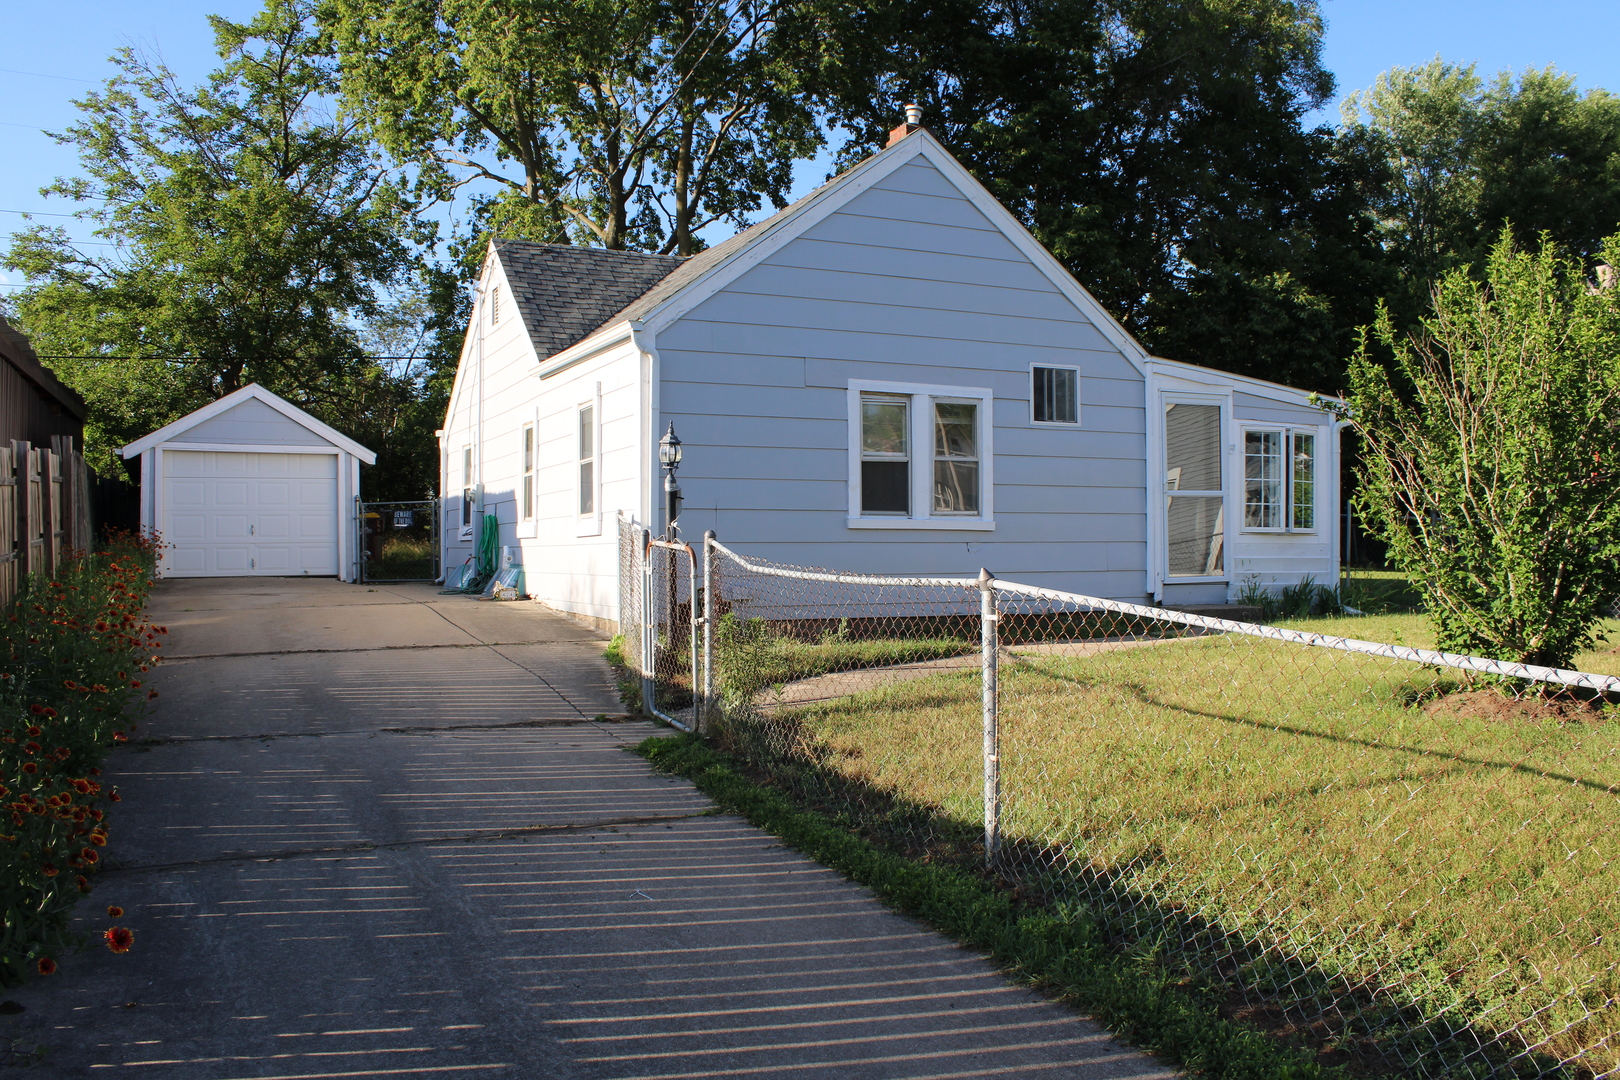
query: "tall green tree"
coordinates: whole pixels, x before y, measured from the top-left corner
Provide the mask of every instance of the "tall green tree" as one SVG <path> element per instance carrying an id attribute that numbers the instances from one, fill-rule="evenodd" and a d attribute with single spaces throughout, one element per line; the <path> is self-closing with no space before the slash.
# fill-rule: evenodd
<path id="1" fill-rule="evenodd" d="M 882 51 L 844 60 L 837 114 L 855 134 L 849 157 L 879 146 L 901 100 L 915 99 L 926 105 L 926 123 L 1086 286 L 1151 348 L 1170 356 L 1273 379 L 1335 390 L 1357 325 L 1368 321 L 1381 286 L 1380 256 L 1363 209 L 1373 177 L 1365 156 L 1339 152 L 1329 132 L 1304 130 L 1304 116 L 1331 96 L 1334 81 L 1320 63 L 1322 19 L 1310 0 L 944 0 L 892 0 L 865 13 L 862 39 L 884 42 Z"/>
<path id="2" fill-rule="evenodd" d="M 539 240 L 690 254 L 701 247 L 700 230 L 717 221 L 741 225 L 767 201 L 780 205 L 791 183 L 793 161 L 812 155 L 824 138 L 807 91 L 824 51 L 837 39 L 828 7 L 795 0 L 331 0 L 324 12 L 342 56 L 344 100 L 397 159 L 413 164 L 424 187 L 442 196 L 473 179 L 494 183 L 500 192 L 476 201 L 474 232 L 494 230 Z"/>
<path id="3" fill-rule="evenodd" d="M 91 410 L 86 439 L 99 468 L 112 464 L 111 449 L 251 381 L 262 383 L 381 451 L 392 450 L 382 418 L 415 393 L 420 374 L 363 359 L 369 339 L 390 325 L 394 290 L 408 287 L 417 264 L 411 241 L 432 236 L 412 215 L 413 204 L 348 115 L 330 107 L 338 87 L 331 41 L 317 29 L 305 0 L 273 0 L 250 24 L 211 18 L 222 65 L 200 88 L 185 89 L 161 63 L 127 48 L 112 57 L 119 73 L 77 103 L 82 119 L 56 138 L 79 149 L 83 176 L 59 180 L 43 193 L 77 201 L 107 253 L 74 246 L 63 229 L 35 228 L 18 235 L 5 257 L 6 265 L 27 275 L 31 284 L 11 301 L 12 312 L 63 379 L 86 396 Z"/>
<path id="4" fill-rule="evenodd" d="M 1433 293 L 1432 309 L 1413 332 L 1404 331 L 1385 308 L 1372 333 L 1379 347 L 1393 356 L 1393 371 L 1364 348 L 1352 364 L 1348 414 L 1362 437 L 1363 456 L 1356 499 L 1360 514 L 1420 590 L 1443 649 L 1562 668 L 1592 640 L 1594 627 L 1620 588 L 1620 292 L 1588 280 L 1582 259 L 1566 257 L 1547 239 L 1536 253 L 1519 248 L 1505 229 L 1478 274 L 1464 266 L 1445 272 Z M 1601 244 L 1599 254 L 1613 265 L 1620 259 L 1620 235 Z"/>
<path id="5" fill-rule="evenodd" d="M 1342 132 L 1382 162 L 1387 178 L 1374 203 L 1380 238 L 1408 282 L 1404 295 L 1391 298 L 1398 316 L 1410 323 L 1427 304 L 1433 283 L 1455 266 L 1483 266 L 1501 230 L 1508 226 L 1520 246 L 1535 244 L 1543 233 L 1575 257 L 1590 257 L 1620 225 L 1620 99 L 1599 88 L 1580 94 L 1573 77 L 1550 68 L 1481 79 L 1474 65 L 1450 64 L 1438 59 L 1420 67 L 1391 69 L 1370 89 L 1350 95 L 1344 103 Z"/>

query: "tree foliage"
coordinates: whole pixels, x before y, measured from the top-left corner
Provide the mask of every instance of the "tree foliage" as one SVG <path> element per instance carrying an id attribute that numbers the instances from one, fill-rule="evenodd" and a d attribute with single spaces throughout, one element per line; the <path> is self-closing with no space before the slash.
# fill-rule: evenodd
<path id="1" fill-rule="evenodd" d="M 949 0 L 945 4 L 896 0 L 869 13 L 863 38 L 885 44 L 862 68 L 846 62 L 837 110 L 855 135 L 850 158 L 876 148 L 895 119 L 895 103 L 914 98 L 926 105 L 927 125 L 1143 343 L 1165 355 L 1283 381 L 1336 389 L 1356 326 L 1367 321 L 1384 286 L 1381 260 L 1365 214 L 1370 161 L 1323 130 L 1305 131 L 1303 118 L 1332 94 L 1333 80 L 1320 64 L 1322 21 L 1310 0 L 1192 0 L 1171 4 L 1140 0 Z"/>
<path id="2" fill-rule="evenodd" d="M 1401 333 L 1387 309 L 1381 312 L 1373 336 L 1394 358 L 1393 375 L 1364 348 L 1350 366 L 1349 412 L 1365 444 L 1356 502 L 1364 519 L 1387 545 L 1392 559 L 1418 585 L 1443 649 L 1549 666 L 1565 666 L 1592 638 L 1594 625 L 1620 587 L 1620 292 L 1588 283 L 1581 260 L 1567 257 L 1546 239 L 1537 253 L 1520 249 L 1504 230 L 1478 277 L 1464 267 L 1447 272 L 1434 291 L 1432 311 L 1412 334 Z M 1602 247 L 1604 258 L 1620 261 L 1620 235 Z"/>
<path id="3" fill-rule="evenodd" d="M 1438 277 L 1456 266 L 1482 266 L 1505 225 L 1520 245 L 1532 245 L 1543 233 L 1576 257 L 1590 257 L 1620 224 L 1620 99 L 1600 89 L 1580 94 L 1573 76 L 1549 68 L 1481 79 L 1474 65 L 1449 64 L 1437 59 L 1422 67 L 1396 68 L 1380 76 L 1373 88 L 1348 96 L 1343 107 L 1343 131 L 1384 167 L 1385 182 L 1377 187 L 1373 203 L 1381 239 L 1408 284 L 1398 314 L 1414 319 Z"/>
<path id="4" fill-rule="evenodd" d="M 538 240 L 690 254 L 701 247 L 698 231 L 717 220 L 741 225 L 768 200 L 780 206 L 791 183 L 793 161 L 812 155 L 823 139 L 806 81 L 835 40 L 826 10 L 798 0 L 333 0 L 325 10 L 343 60 L 345 99 L 390 153 L 419 167 L 421 182 L 442 195 L 473 179 L 492 181 L 501 193 L 475 203 L 474 228 Z"/>
<path id="5" fill-rule="evenodd" d="M 389 450 L 388 417 L 415 395 L 415 372 L 362 359 L 380 335 L 405 354 L 416 347 L 420 332 L 402 333 L 394 289 L 409 289 L 416 258 L 410 242 L 432 235 L 412 217 L 413 205 L 348 117 L 328 108 L 337 85 L 330 42 L 316 30 L 304 0 L 273 0 L 251 24 L 211 19 L 222 64 L 199 89 L 184 89 L 162 63 L 127 48 L 112 57 L 119 74 L 77 102 L 82 119 L 56 138 L 78 148 L 84 176 L 59 180 L 44 191 L 82 203 L 106 254 L 72 244 L 63 228 L 34 228 L 18 235 L 4 261 L 32 282 L 11 304 L 15 316 L 62 378 L 85 395 L 92 409 L 86 437 L 98 468 L 110 465 L 112 449 L 249 382 L 262 383 L 381 451 Z"/>

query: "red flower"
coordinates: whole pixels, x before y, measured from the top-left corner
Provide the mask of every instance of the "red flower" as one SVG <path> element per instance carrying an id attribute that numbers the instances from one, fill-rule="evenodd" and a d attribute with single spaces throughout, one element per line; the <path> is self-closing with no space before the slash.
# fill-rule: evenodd
<path id="1" fill-rule="evenodd" d="M 25 762 L 22 767 L 23 772 L 33 774 L 37 772 L 38 767 L 36 763 L 32 762 Z"/>
<path id="2" fill-rule="evenodd" d="M 99 632 L 105 632 L 110 629 L 109 624 L 104 621 L 97 621 L 94 628 Z"/>
<path id="3" fill-rule="evenodd" d="M 31 726 L 28 730 L 28 735 L 35 737 L 41 736 L 43 732 L 43 728 L 36 726 Z"/>
<path id="4" fill-rule="evenodd" d="M 92 848 L 87 847 L 82 849 L 78 856 L 84 861 L 93 864 L 99 860 L 99 854 Z M 105 843 L 104 839 L 100 842 Z"/>
<path id="5" fill-rule="evenodd" d="M 57 867 L 50 863 L 44 863 L 41 868 L 46 877 L 53 878 L 58 875 L 59 871 Z"/>
<path id="6" fill-rule="evenodd" d="M 93 785 L 87 779 L 76 779 L 72 781 L 73 788 L 81 794 L 90 794 Z"/>
<path id="7" fill-rule="evenodd" d="M 44 706 L 37 704 L 30 705 L 30 713 L 39 714 L 44 711 Z"/>
<path id="8" fill-rule="evenodd" d="M 54 756 L 61 760 L 67 760 L 71 755 L 71 749 L 64 747 L 59 747 L 55 752 Z"/>
<path id="9" fill-rule="evenodd" d="M 90 838 L 92 843 L 98 846 L 104 846 L 106 843 L 106 835 L 98 832 L 93 832 Z M 91 852 L 92 856 L 95 853 Z"/>
<path id="10" fill-rule="evenodd" d="M 115 953 L 125 953 L 131 948 L 134 938 L 133 932 L 127 928 L 121 927 L 114 927 L 107 930 L 105 936 L 110 950 Z"/>
<path id="11" fill-rule="evenodd" d="M 119 906 L 114 905 L 110 905 L 107 909 L 108 916 L 114 919 L 121 918 L 124 914 L 124 909 Z"/>
<path id="12" fill-rule="evenodd" d="M 29 742 L 24 745 L 25 752 L 32 754 L 36 754 L 40 752 L 41 748 L 40 744 L 33 742 Z"/>
<path id="13" fill-rule="evenodd" d="M 80 892 L 87 894 L 91 891 L 88 879 L 82 875 L 77 876 L 77 886 Z"/>
<path id="14" fill-rule="evenodd" d="M 42 957 L 37 961 L 36 968 L 37 972 L 41 975 L 48 976 L 54 974 L 58 970 L 58 966 L 54 960 L 48 957 Z"/>
<path id="15" fill-rule="evenodd" d="M 121 798 L 115 789 L 110 795 L 110 801 L 115 802 L 120 802 Z"/>
<path id="16" fill-rule="evenodd" d="M 158 691 L 154 690 L 149 691 L 147 698 L 149 700 L 155 699 L 159 696 Z"/>
<path id="17" fill-rule="evenodd" d="M 57 711 L 48 707 L 43 710 L 43 715 L 49 718 L 55 717 L 58 715 Z"/>
<path id="18" fill-rule="evenodd" d="M 115 742 L 123 742 L 127 740 L 127 737 L 123 731 L 120 730 L 113 733 L 113 738 Z"/>

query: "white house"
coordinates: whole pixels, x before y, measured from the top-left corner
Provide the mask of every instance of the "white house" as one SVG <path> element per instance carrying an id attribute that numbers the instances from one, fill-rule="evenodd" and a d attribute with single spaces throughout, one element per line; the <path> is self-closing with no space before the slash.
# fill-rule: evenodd
<path id="1" fill-rule="evenodd" d="M 690 259 L 511 241 L 491 243 L 441 438 L 446 567 L 458 567 L 470 553 L 480 514 L 496 516 L 502 544 L 517 547 L 528 590 L 553 607 L 609 625 L 617 620 L 615 512 L 663 528 L 657 441 L 671 421 L 684 445 L 682 535 L 694 540 L 709 528 L 738 551 L 781 561 L 880 573 L 973 574 L 982 566 L 1005 578 L 1096 595 L 1181 606 L 1228 602 L 1251 577 L 1269 585 L 1337 578 L 1337 429 L 1304 391 L 1150 356 L 924 128 L 906 127 L 887 148 L 764 222 Z"/>
<path id="2" fill-rule="evenodd" d="M 123 457 L 141 459 L 141 524 L 144 532 L 159 532 L 163 544 L 158 571 L 165 577 L 273 576 L 330 576 L 355 580 L 354 502 L 359 490 L 359 465 L 374 463 L 376 454 L 261 386 L 252 383 L 122 448 Z"/>

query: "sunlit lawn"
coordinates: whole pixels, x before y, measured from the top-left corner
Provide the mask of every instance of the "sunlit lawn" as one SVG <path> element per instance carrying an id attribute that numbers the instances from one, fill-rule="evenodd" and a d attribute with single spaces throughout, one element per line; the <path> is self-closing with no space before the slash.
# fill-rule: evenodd
<path id="1" fill-rule="evenodd" d="M 1001 669 L 1001 767 L 1005 830 L 1015 853 L 1043 849 L 1163 910 L 1214 921 L 1231 934 L 1277 944 L 1310 967 L 1495 1033 L 1517 1029 L 1522 1040 L 1601 1072 L 1617 1063 L 1602 1039 L 1620 1031 L 1614 928 L 1620 924 L 1620 873 L 1614 786 L 1620 784 L 1620 728 L 1596 711 L 1583 721 L 1485 719 L 1426 712 L 1414 701 L 1452 688 L 1436 673 L 1408 663 L 1222 635 L 1086 655 L 1016 648 Z M 972 823 L 980 815 L 980 696 L 976 676 L 959 672 L 881 688 L 791 713 L 808 737 L 828 751 L 826 765 L 868 785 Z M 1422 615 L 1292 621 L 1288 626 L 1361 639 L 1433 647 Z M 1620 674 L 1620 654 L 1600 650 L 1579 658 L 1586 670 Z"/>

